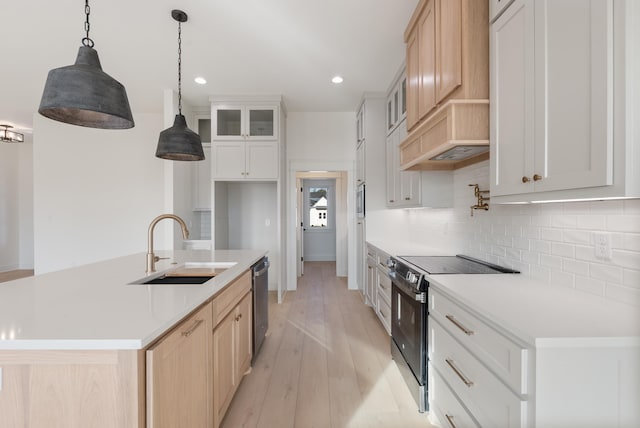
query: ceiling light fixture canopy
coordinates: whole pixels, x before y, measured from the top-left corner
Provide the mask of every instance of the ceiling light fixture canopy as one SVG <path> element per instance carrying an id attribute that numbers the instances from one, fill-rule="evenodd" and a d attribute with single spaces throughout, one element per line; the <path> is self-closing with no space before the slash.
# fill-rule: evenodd
<path id="1" fill-rule="evenodd" d="M 171 15 L 178 23 L 178 108 L 179 112 L 175 117 L 173 126 L 164 130 L 160 134 L 156 153 L 156 157 L 169 160 L 188 161 L 197 161 L 205 159 L 204 153 L 200 136 L 192 130 L 188 128 L 185 117 L 182 115 L 181 106 L 181 23 L 186 22 L 188 18 L 186 13 L 180 10 L 172 10 Z"/>
<path id="2" fill-rule="evenodd" d="M 24 142 L 24 135 L 20 133 L 13 131 L 9 130 L 9 128 L 13 128 L 13 126 L 4 124 L 0 124 L 0 128 L 5 128 L 0 130 L 0 141 L 4 142 L 15 143 L 20 143 Z"/>
<path id="3" fill-rule="evenodd" d="M 134 124 L 126 92 L 124 86 L 102 70 L 97 51 L 93 49 L 94 43 L 89 36 L 90 26 L 89 22 L 90 8 L 87 0 L 85 0 L 85 13 L 86 17 L 85 26 L 86 35 L 82 40 L 82 45 L 79 49 L 75 64 L 54 69 L 49 71 L 38 112 L 44 116 L 54 120 L 80 126 L 104 129 L 125 129 L 132 128 Z"/>

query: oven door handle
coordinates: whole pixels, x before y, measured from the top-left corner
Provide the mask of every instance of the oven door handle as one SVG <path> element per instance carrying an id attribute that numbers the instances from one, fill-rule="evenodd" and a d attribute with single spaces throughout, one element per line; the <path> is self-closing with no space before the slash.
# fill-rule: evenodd
<path id="1" fill-rule="evenodd" d="M 387 274 L 392 282 L 392 286 L 395 286 L 398 290 L 398 291 L 412 299 L 421 303 L 427 303 L 427 297 L 425 292 L 416 291 L 414 287 L 403 278 L 399 276 L 393 271 L 389 271 Z"/>

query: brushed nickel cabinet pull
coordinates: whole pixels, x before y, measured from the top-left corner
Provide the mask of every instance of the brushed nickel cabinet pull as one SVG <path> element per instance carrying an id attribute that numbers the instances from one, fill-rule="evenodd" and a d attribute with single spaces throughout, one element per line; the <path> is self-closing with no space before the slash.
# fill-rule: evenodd
<path id="1" fill-rule="evenodd" d="M 465 384 L 468 388 L 469 387 L 473 386 L 473 382 L 467 379 L 457 367 L 451 359 L 445 359 L 445 360 L 450 367 L 458 376 Z"/>
<path id="2" fill-rule="evenodd" d="M 454 417 L 450 415 L 446 414 L 445 415 L 445 416 L 448 422 L 451 427 L 452 428 L 456 428 L 456 426 L 454 422 L 453 421 Z"/>
<path id="3" fill-rule="evenodd" d="M 467 328 L 463 325 L 457 320 L 456 320 L 454 316 L 449 314 L 450 315 L 446 315 L 446 318 L 455 325 L 467 335 L 470 336 L 474 334 L 474 331 L 471 330 Z"/>
<path id="4" fill-rule="evenodd" d="M 187 337 L 188 337 L 205 321 L 201 319 L 198 320 L 195 320 L 194 324 L 189 330 L 182 332 L 182 336 Z"/>

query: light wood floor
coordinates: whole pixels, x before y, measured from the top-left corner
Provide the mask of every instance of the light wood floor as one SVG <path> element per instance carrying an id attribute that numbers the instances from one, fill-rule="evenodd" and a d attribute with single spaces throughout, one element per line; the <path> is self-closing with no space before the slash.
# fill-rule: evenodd
<path id="1" fill-rule="evenodd" d="M 333 427 L 392 428 L 431 427 L 425 414 L 420 414 L 390 355 L 389 337 L 371 308 L 364 306 L 360 292 L 347 290 L 346 278 L 336 278 L 335 264 L 331 262 L 306 262 L 305 275 L 299 280 L 297 292 L 288 292 L 282 304 L 270 303 L 269 332 L 251 373 L 245 376 L 222 424 L 223 428 L 256 427 L 272 428 Z"/>
<path id="2" fill-rule="evenodd" d="M 0 283 L 2 282 L 6 282 L 12 280 L 35 275 L 33 270 L 12 270 L 14 271 L 0 272 Z"/>

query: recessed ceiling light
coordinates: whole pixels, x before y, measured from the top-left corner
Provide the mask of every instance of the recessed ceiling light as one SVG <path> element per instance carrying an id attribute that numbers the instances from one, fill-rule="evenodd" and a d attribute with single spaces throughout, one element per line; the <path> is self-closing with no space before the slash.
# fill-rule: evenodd
<path id="1" fill-rule="evenodd" d="M 340 76 L 337 75 L 333 77 L 331 81 L 335 84 L 339 84 L 343 82 L 343 78 Z"/>
<path id="2" fill-rule="evenodd" d="M 203 85 L 207 83 L 206 79 L 203 77 L 197 77 L 193 80 L 197 83 Z"/>

